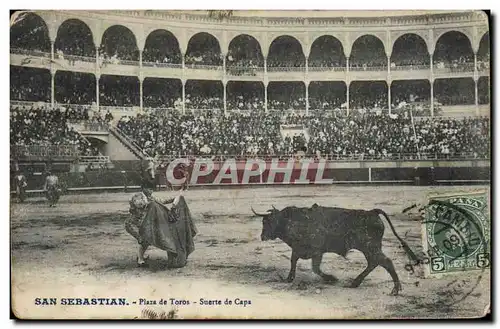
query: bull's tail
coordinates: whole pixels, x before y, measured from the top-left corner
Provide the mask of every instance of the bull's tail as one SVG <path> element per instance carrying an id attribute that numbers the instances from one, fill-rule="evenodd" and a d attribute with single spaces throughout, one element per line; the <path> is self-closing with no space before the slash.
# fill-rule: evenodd
<path id="1" fill-rule="evenodd" d="M 387 221 L 392 231 L 395 236 L 399 241 L 401 244 L 403 248 L 410 258 L 414 261 L 418 261 L 418 258 L 408 245 L 397 233 L 391 221 L 388 216 L 383 210 L 379 209 L 374 209 L 373 211 L 377 213 L 378 215 L 382 215 Z"/>

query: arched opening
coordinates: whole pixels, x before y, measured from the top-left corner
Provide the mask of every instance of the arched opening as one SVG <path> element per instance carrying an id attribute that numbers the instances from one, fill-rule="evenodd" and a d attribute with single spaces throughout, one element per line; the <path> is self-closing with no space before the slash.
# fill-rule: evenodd
<path id="1" fill-rule="evenodd" d="M 281 36 L 274 39 L 270 46 L 269 53 L 267 59 L 267 65 L 272 71 L 273 68 L 294 67 L 305 67 L 305 56 L 301 45 L 299 41 L 295 38 L 291 36 L 285 35 L 286 36 Z"/>
<path id="2" fill-rule="evenodd" d="M 340 67 L 345 68 L 346 64 L 346 60 L 342 43 L 336 38 L 327 34 L 316 39 L 312 44 L 310 53 L 309 58 L 308 65 L 310 69 L 319 68 L 323 68 Z"/>
<path id="3" fill-rule="evenodd" d="M 346 101 L 346 97 L 347 87 L 345 82 L 341 81 L 312 81 L 309 85 L 309 106 L 310 110 L 328 110 L 339 109 Z"/>
<path id="4" fill-rule="evenodd" d="M 350 109 L 364 109 L 369 110 L 377 108 L 382 109 L 388 108 L 388 87 L 386 81 L 352 81 L 349 87 L 350 97 Z"/>
<path id="5" fill-rule="evenodd" d="M 99 86 L 100 96 L 99 101 L 101 106 L 140 106 L 139 78 L 135 76 L 101 75 L 99 82 Z"/>
<path id="6" fill-rule="evenodd" d="M 430 56 L 425 41 L 420 35 L 409 33 L 401 36 L 395 41 L 391 56 L 391 69 L 397 69 L 401 67 L 405 69 L 420 68 L 427 68 L 430 64 Z"/>
<path id="7" fill-rule="evenodd" d="M 478 103 L 481 105 L 490 104 L 490 81 L 489 77 L 484 77 L 484 76 L 479 78 L 478 83 Z"/>
<path id="8" fill-rule="evenodd" d="M 95 59 L 95 53 L 96 51 L 92 33 L 89 27 L 83 22 L 77 19 L 68 19 L 59 27 L 54 46 L 56 54 L 72 55 L 76 56 L 89 57 Z"/>
<path id="9" fill-rule="evenodd" d="M 227 108 L 229 111 L 238 110 L 251 110 L 255 111 L 264 109 L 264 85 L 262 82 L 244 81 L 229 81 L 226 86 L 227 90 Z"/>
<path id="10" fill-rule="evenodd" d="M 383 70 L 387 68 L 387 58 L 383 42 L 378 38 L 372 35 L 364 35 L 355 40 L 352 47 L 350 59 L 350 68 L 354 70 L 361 70 L 372 69 Z"/>
<path id="11" fill-rule="evenodd" d="M 480 42 L 479 47 L 477 54 L 477 62 L 478 70 L 481 71 L 489 70 L 490 64 L 490 43 L 489 32 L 486 32 L 482 37 Z"/>
<path id="12" fill-rule="evenodd" d="M 201 109 L 214 110 L 220 110 L 224 108 L 223 103 L 223 86 L 221 81 L 201 80 L 188 80 L 185 87 L 186 99 L 186 109 L 192 109 L 197 110 Z"/>
<path id="13" fill-rule="evenodd" d="M 110 27 L 104 32 L 100 49 L 100 55 L 106 60 L 110 60 L 112 63 L 119 60 L 130 61 L 139 61 L 139 50 L 137 45 L 135 36 L 131 30 L 121 25 L 115 25 Z"/>
<path id="14" fill-rule="evenodd" d="M 149 78 L 143 80 L 143 107 L 150 108 L 173 108 L 177 107 L 181 108 L 182 96 L 182 83 L 180 79 Z"/>
<path id="15" fill-rule="evenodd" d="M 241 67 L 246 68 L 262 68 L 264 64 L 263 56 L 261 47 L 258 41 L 253 37 L 249 35 L 245 34 L 241 34 L 232 39 L 229 46 L 226 63 L 227 68 L 230 69 L 234 67 L 239 68 Z"/>
<path id="16" fill-rule="evenodd" d="M 91 104 L 96 101 L 96 80 L 93 74 L 77 72 L 61 71 L 57 71 L 55 77 L 55 102 L 62 104 Z"/>
<path id="17" fill-rule="evenodd" d="M 437 41 L 434 53 L 433 60 L 437 69 L 448 68 L 463 71 L 463 70 L 468 71 L 473 70 L 474 54 L 469 38 L 461 32 L 455 31 L 451 31 L 442 35 Z"/>
<path id="18" fill-rule="evenodd" d="M 475 86 L 473 78 L 452 78 L 450 79 L 436 79 L 434 82 L 434 88 L 435 100 L 442 104 L 446 106 L 453 105 L 471 105 L 475 104 Z"/>
<path id="19" fill-rule="evenodd" d="M 279 111 L 292 110 L 305 110 L 306 106 L 305 91 L 305 83 L 300 81 L 286 82 L 277 81 L 273 81 L 268 83 L 268 109 L 273 110 Z"/>
<path id="20" fill-rule="evenodd" d="M 10 65 L 10 100 L 36 102 L 51 102 L 51 75 L 49 70 L 36 68 L 14 66 Z"/>
<path id="21" fill-rule="evenodd" d="M 10 49 L 18 49 L 36 51 L 47 53 L 51 53 L 51 46 L 48 28 L 44 20 L 38 15 L 31 13 L 21 13 L 10 29 Z"/>
<path id="22" fill-rule="evenodd" d="M 429 80 L 397 80 L 392 82 L 391 87 L 391 103 L 393 108 L 404 102 L 408 104 L 415 103 L 430 103 L 430 84 Z"/>
<path id="23" fill-rule="evenodd" d="M 391 104 L 392 112 L 397 112 L 400 108 L 406 109 L 409 104 L 412 110 L 412 115 L 417 116 L 431 116 L 430 91 L 430 84 L 429 80 L 398 80 L 391 83 Z"/>
<path id="24" fill-rule="evenodd" d="M 185 65 L 200 65 L 221 66 L 223 62 L 220 45 L 218 40 L 212 35 L 208 33 L 203 32 L 195 34 L 189 41 L 185 57 Z"/>
<path id="25" fill-rule="evenodd" d="M 167 65 L 169 64 L 180 65 L 182 62 L 181 52 L 177 38 L 170 32 L 162 29 L 163 30 L 155 30 L 149 34 L 146 40 L 142 58 L 143 64 L 151 63 L 156 65 L 160 64 Z"/>

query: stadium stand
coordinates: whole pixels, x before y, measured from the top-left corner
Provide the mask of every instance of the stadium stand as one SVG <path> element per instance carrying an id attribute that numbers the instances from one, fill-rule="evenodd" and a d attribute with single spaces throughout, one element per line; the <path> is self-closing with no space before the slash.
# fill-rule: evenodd
<path id="1" fill-rule="evenodd" d="M 178 41 L 179 34 L 165 29 L 151 30 L 141 47 L 135 31 L 124 24 L 106 28 L 97 44 L 94 30 L 77 18 L 62 19 L 55 35 L 50 34 L 45 16 L 31 13 L 11 27 L 11 54 L 23 60 L 11 64 L 11 101 L 19 105 L 11 106 L 11 145 L 76 145 L 81 155 L 102 155 L 86 138 L 72 128 L 71 122 L 84 122 L 86 128 L 111 126 L 126 134 L 125 138 L 149 155 L 182 155 L 211 154 L 230 156 L 269 155 L 289 155 L 306 145 L 310 155 L 328 156 L 333 159 L 343 157 L 384 159 L 397 158 L 403 155 L 489 158 L 489 119 L 477 116 L 479 112 L 464 112 L 466 118 L 440 118 L 444 107 L 489 105 L 489 35 L 486 30 L 475 47 L 467 35 L 452 29 L 436 37 L 434 54 L 429 56 L 429 41 L 411 31 L 394 38 L 392 52 L 388 52 L 386 41 L 375 35 L 360 35 L 351 43 L 348 56 L 344 40 L 325 35 L 314 38 L 308 49 L 301 38 L 290 35 L 278 35 L 271 40 L 267 52 L 261 40 L 244 33 L 231 38 L 225 50 L 218 37 L 206 32 L 194 33 L 184 45 Z M 300 124 L 310 137 L 290 137 L 280 134 L 281 125 Z M 407 75 L 422 70 L 429 76 L 434 71 L 432 81 L 421 75 L 412 80 L 394 78 L 388 81 L 386 73 Z M 350 79 L 346 85 L 345 74 L 373 75 L 373 79 Z M 344 75 L 336 81 L 320 81 L 336 70 Z M 265 80 L 256 75 L 278 73 L 283 75 Z M 37 58 L 49 58 L 53 61 L 36 65 Z M 240 81 L 227 80 L 227 75 L 245 77 Z M 149 66 L 160 71 L 157 75 L 145 70 Z M 317 74 L 318 80 L 309 78 L 308 74 Z M 302 78 L 297 79 L 294 72 L 299 72 Z M 377 24 L 388 24 L 380 19 Z"/>

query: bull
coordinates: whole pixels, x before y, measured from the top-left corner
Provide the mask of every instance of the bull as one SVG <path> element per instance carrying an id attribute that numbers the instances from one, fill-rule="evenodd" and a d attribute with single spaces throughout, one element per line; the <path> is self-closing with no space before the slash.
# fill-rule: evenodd
<path id="1" fill-rule="evenodd" d="M 263 217 L 263 226 L 261 236 L 261 241 L 280 239 L 292 248 L 291 263 L 291 268 L 286 281 L 291 283 L 295 278 L 297 259 L 312 259 L 312 270 L 325 281 L 330 282 L 339 281 L 335 276 L 322 272 L 320 267 L 324 253 L 333 252 L 345 258 L 349 250 L 356 249 L 363 253 L 367 261 L 367 267 L 351 282 L 350 287 L 358 287 L 366 277 L 380 264 L 391 276 L 394 283 L 391 295 L 397 295 L 402 288 L 399 278 L 396 272 L 392 261 L 382 252 L 382 240 L 385 227 L 380 215 L 386 219 L 393 233 L 405 251 L 412 260 L 417 261 L 417 257 L 406 243 L 396 232 L 393 225 L 388 216 L 383 210 L 374 209 L 370 211 L 319 206 L 315 204 L 310 208 L 287 207 L 281 210 L 274 208 L 262 214 L 257 213 L 252 207 L 252 212 L 257 216 Z"/>

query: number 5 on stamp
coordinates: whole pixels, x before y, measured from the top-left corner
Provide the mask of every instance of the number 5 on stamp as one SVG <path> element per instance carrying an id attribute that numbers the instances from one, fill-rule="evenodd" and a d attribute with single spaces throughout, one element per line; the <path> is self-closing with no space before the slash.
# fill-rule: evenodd
<path id="1" fill-rule="evenodd" d="M 488 195 L 486 191 L 449 195 L 443 195 L 430 197 L 422 227 L 423 246 L 425 253 L 431 256 L 429 263 L 424 266 L 425 276 L 473 270 L 483 270 L 490 267 L 490 221 L 488 201 Z"/>

